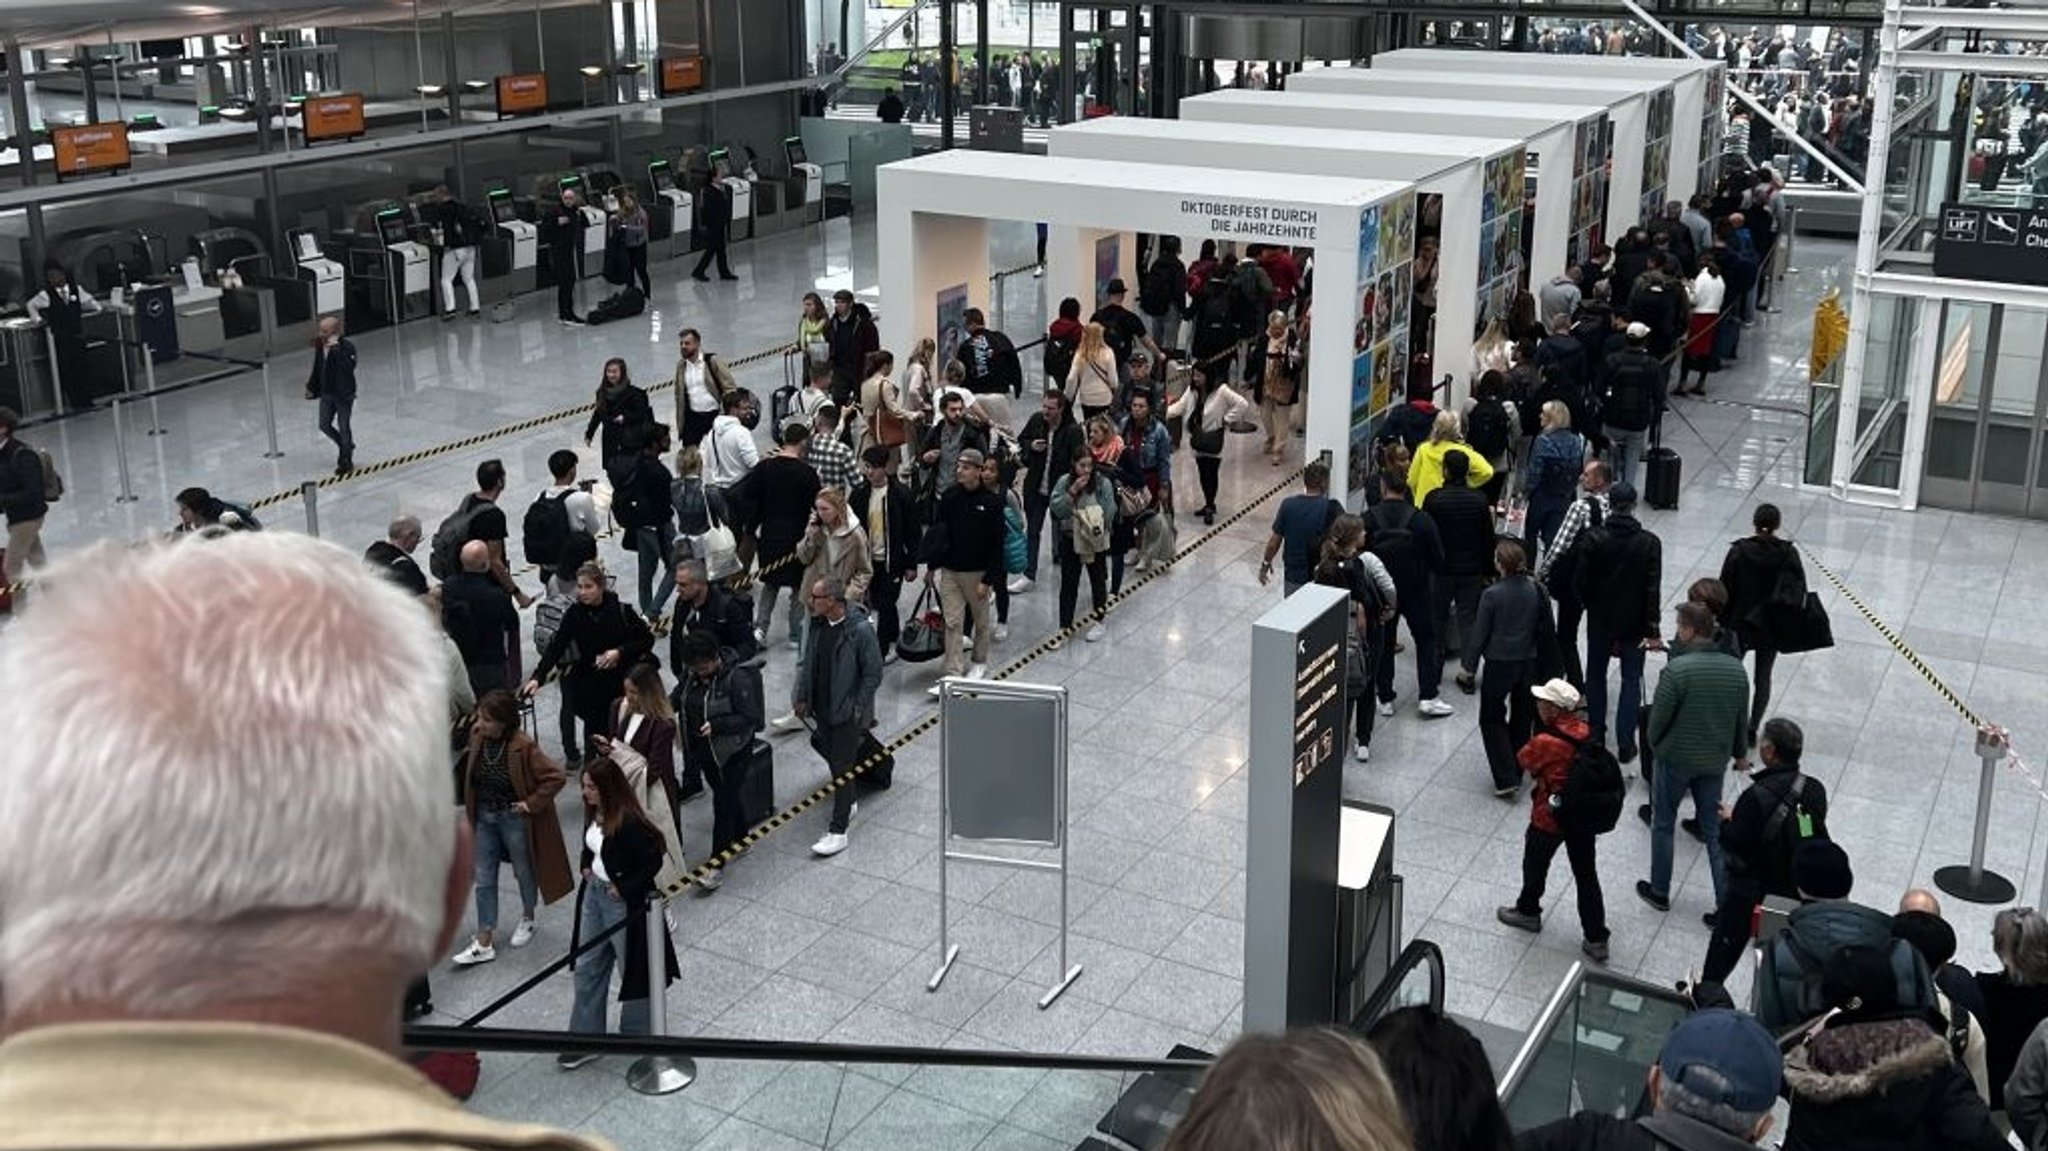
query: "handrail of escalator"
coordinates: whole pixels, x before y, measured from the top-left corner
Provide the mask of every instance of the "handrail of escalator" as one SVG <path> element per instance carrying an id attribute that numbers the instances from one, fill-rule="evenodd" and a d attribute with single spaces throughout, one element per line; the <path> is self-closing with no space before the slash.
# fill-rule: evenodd
<path id="1" fill-rule="evenodd" d="M 558 1053 L 569 1049 L 607 1056 L 639 1057 L 651 1055 L 693 1059 L 866 1064 L 927 1065 L 1101 1071 L 1135 1075 L 1152 1072 L 1202 1073 L 1209 1060 L 1180 1058 L 1149 1059 L 986 1050 L 691 1037 L 596 1035 L 522 1029 L 412 1025 L 403 1030 L 402 1045 L 416 1050 L 456 1050 L 515 1054 Z"/>
<path id="2" fill-rule="evenodd" d="M 1432 941 L 1416 938 L 1405 947 L 1351 1023 L 1351 1029 L 1363 1035 L 1393 1006 L 1395 996 L 1405 984 L 1405 976 L 1419 966 L 1426 966 L 1430 980 L 1428 1006 L 1439 1014 L 1443 1009 L 1445 994 L 1445 966 L 1441 949 Z"/>
<path id="3" fill-rule="evenodd" d="M 1648 982 L 1575 960 L 1536 1017 L 1517 1052 L 1498 1082 L 1497 1098 L 1505 1105 L 1512 1100 L 1539 1053 L 1577 998 L 1582 985 L 1592 982 L 1662 1002 L 1689 1003 L 1687 997 L 1671 987 Z"/>
<path id="4" fill-rule="evenodd" d="M 835 84 L 844 83 L 851 72 L 857 67 L 863 66 L 865 59 L 880 48 L 906 23 L 916 18 L 934 0 L 918 0 L 887 23 L 857 52 L 853 52 L 830 72 L 816 77 L 820 87 L 830 87 Z"/>

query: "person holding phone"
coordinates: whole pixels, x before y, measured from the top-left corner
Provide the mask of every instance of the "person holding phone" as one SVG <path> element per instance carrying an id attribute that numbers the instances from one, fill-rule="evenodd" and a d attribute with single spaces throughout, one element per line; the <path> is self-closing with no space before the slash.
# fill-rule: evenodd
<path id="1" fill-rule="evenodd" d="M 318 428 L 338 447 L 335 475 L 343 475 L 353 470 L 352 408 L 357 395 L 357 350 L 343 334 L 341 318 L 331 315 L 320 318 L 313 343 L 314 353 L 305 393 L 308 401 L 318 401 Z"/>

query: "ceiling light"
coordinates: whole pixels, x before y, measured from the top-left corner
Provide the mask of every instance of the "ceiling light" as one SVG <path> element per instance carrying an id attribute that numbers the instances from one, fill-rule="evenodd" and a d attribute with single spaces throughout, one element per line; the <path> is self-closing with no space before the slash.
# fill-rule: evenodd
<path id="1" fill-rule="evenodd" d="M 621 74 L 636 75 L 646 70 L 646 64 L 639 62 L 628 62 L 617 65 L 615 70 Z"/>
<path id="2" fill-rule="evenodd" d="M 438 97 L 446 94 L 446 86 L 441 84 L 422 84 L 415 87 L 415 92 L 422 97 Z"/>
<path id="3" fill-rule="evenodd" d="M 586 65 L 579 69 L 580 73 L 587 79 L 595 79 L 605 75 L 607 70 L 602 66 L 596 65 Z"/>
<path id="4" fill-rule="evenodd" d="M 461 86 L 465 92 L 475 94 L 489 89 L 493 86 L 490 81 L 474 79 L 461 81 Z"/>

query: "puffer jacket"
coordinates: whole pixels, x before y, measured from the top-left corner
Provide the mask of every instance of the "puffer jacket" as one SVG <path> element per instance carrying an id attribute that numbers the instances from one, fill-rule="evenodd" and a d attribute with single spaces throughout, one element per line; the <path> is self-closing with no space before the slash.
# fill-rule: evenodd
<path id="1" fill-rule="evenodd" d="M 1918 1017 L 1839 1024 L 1822 1029 L 1787 1057 L 1784 1073 L 1786 1094 L 1791 1105 L 1784 1149 L 1790 1151 L 1997 1151 L 2008 1146 L 1964 1071 L 1955 1063 L 1947 1040 Z"/>

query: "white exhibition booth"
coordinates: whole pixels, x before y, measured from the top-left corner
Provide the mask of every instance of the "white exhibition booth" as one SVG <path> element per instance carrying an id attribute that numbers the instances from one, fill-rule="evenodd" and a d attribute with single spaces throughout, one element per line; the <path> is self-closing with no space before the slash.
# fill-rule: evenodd
<path id="1" fill-rule="evenodd" d="M 1534 185 L 1534 211 L 1530 226 L 1530 283 L 1543 284 L 1588 253 L 1570 247 L 1573 236 L 1588 229 L 1573 227 L 1575 191 L 1583 186 L 1590 196 L 1600 185 L 1598 164 L 1587 165 L 1587 149 L 1578 145 L 1599 140 L 1604 132 L 1605 108 L 1591 106 L 1542 105 L 1501 107 L 1491 103 L 1423 97 L 1369 97 L 1342 94 L 1224 89 L 1181 100 L 1178 111 L 1182 121 L 1287 126 L 1348 132 L 1390 121 L 1408 133 L 1460 137 L 1524 139 L 1528 161 L 1526 180 Z"/>
<path id="2" fill-rule="evenodd" d="M 1178 120 L 1106 117 L 1053 129 L 1048 140 L 1049 156 L 1179 165 L 1192 156 L 1210 163 L 1257 172 L 1391 180 L 1413 183 L 1420 194 L 1418 236 L 1434 230 L 1441 236 L 1437 261 L 1433 375 L 1453 378 L 1453 397 L 1462 398 L 1471 372 L 1473 343 L 1484 322 L 1497 316 L 1503 319 L 1522 283 L 1521 237 L 1524 149 L 1521 140 L 1423 136 L 1389 132 L 1360 132 Z M 1440 209 L 1440 225 L 1430 226 L 1431 208 Z M 1425 334 L 1410 328 L 1417 342 Z"/>
<path id="3" fill-rule="evenodd" d="M 1455 71 L 1490 74 L 1509 73 L 1565 77 L 1642 78 L 1672 81 L 1674 96 L 1669 199 L 1687 200 L 1696 192 L 1713 192 L 1719 180 L 1719 162 L 1727 117 L 1726 62 L 1689 57 L 1571 56 L 1532 52 L 1485 52 L 1408 48 L 1375 54 L 1370 61 L 1374 69 L 1409 71 Z M 1677 127 L 1696 123 L 1701 127 L 1697 135 Z M 1693 174 L 1690 185 L 1684 177 Z"/>
<path id="4" fill-rule="evenodd" d="M 1416 200 L 1414 187 L 1400 182 L 1191 167 L 1166 174 L 1156 165 L 953 149 L 879 168 L 877 208 L 882 347 L 909 348 L 919 336 L 937 332 L 941 357 L 965 307 L 988 307 L 989 219 L 1048 223 L 1047 296 L 1056 299 L 1054 285 L 1084 283 L 1091 263 L 1098 284 L 1118 275 L 1131 279 L 1137 233 L 1180 235 L 1192 246 L 1208 238 L 1237 243 L 1275 243 L 1313 249 L 1322 322 L 1312 325 L 1305 393 L 1306 458 L 1326 452 L 1356 492 L 1369 470 L 1370 418 L 1404 381 Z M 1342 300 L 1351 302 L 1344 322 L 1327 322 Z"/>
<path id="5" fill-rule="evenodd" d="M 1606 167 L 1604 227 L 1596 239 L 1609 244 L 1642 221 L 1642 207 L 1648 195 L 1661 203 L 1668 184 L 1672 82 L 1646 78 L 1583 78 L 1366 69 L 1332 67 L 1305 71 L 1288 78 L 1289 89 L 1319 92 L 1348 92 L 1373 96 L 1437 96 L 1513 104 L 1605 104 L 1610 136 L 1603 156 Z"/>

